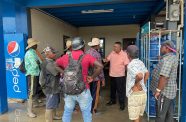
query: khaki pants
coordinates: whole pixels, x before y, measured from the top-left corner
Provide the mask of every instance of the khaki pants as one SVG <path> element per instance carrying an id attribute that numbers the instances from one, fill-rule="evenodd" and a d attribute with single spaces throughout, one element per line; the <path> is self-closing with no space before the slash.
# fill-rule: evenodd
<path id="1" fill-rule="evenodd" d="M 28 95 L 30 100 L 33 100 L 38 99 L 38 89 L 39 77 L 37 76 L 33 76 L 29 75 L 28 77 L 27 75 L 28 83 Z"/>

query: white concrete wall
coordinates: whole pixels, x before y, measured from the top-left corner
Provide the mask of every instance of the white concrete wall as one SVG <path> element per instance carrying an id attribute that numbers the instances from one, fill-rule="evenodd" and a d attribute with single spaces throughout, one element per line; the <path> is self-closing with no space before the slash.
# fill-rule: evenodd
<path id="1" fill-rule="evenodd" d="M 105 48 L 106 50 L 105 55 L 107 55 L 112 51 L 113 45 L 115 41 L 122 41 L 123 38 L 135 38 L 137 33 L 138 31 L 139 33 L 139 25 L 127 25 L 107 26 L 99 26 L 87 27 L 83 27 L 77 28 L 71 25 L 50 16 L 40 11 L 33 9 L 31 11 L 31 23 L 32 33 L 32 37 L 40 41 L 39 47 L 38 47 L 41 52 L 43 50 L 42 49 L 48 45 L 52 46 L 60 52 L 60 54 L 63 53 L 63 35 L 70 36 L 70 37 L 79 36 L 83 37 L 87 44 L 91 39 L 93 37 L 104 37 L 105 39 Z M 86 50 L 90 47 L 86 46 Z"/>
<path id="2" fill-rule="evenodd" d="M 105 56 L 107 56 L 112 50 L 114 42 L 119 41 L 123 42 L 122 41 L 123 38 L 136 38 L 137 31 L 138 33 L 139 31 L 139 25 L 119 25 L 115 26 L 103 26 L 87 27 L 80 27 L 78 30 L 80 36 L 87 42 L 91 41 L 91 38 L 94 37 L 104 37 L 105 39 L 105 45 L 106 43 L 105 50 Z M 88 47 L 85 48 L 88 49 Z"/>
<path id="3" fill-rule="evenodd" d="M 43 12 L 33 9 L 31 11 L 31 23 L 32 33 L 32 37 L 40 41 L 38 48 L 40 51 L 48 45 L 52 46 L 53 47 L 58 50 L 60 54 L 63 53 L 63 35 L 64 35 L 72 37 L 77 36 L 78 32 L 78 29 L 75 27 L 71 25 L 57 19 L 43 13 Z"/>

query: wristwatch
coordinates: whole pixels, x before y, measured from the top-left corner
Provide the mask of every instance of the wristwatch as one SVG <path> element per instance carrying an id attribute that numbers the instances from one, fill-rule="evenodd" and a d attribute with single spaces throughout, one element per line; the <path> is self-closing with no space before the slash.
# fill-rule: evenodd
<path id="1" fill-rule="evenodd" d="M 161 92 L 161 90 L 157 88 L 156 89 L 157 92 Z"/>

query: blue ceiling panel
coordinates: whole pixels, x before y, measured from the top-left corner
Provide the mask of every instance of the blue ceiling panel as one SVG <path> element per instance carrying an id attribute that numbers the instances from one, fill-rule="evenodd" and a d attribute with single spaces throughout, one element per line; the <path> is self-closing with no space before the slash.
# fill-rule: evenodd
<path id="1" fill-rule="evenodd" d="M 45 8 L 40 8 L 41 10 L 46 12 L 56 17 L 73 25 L 79 27 L 86 26 L 90 26 L 111 25 L 132 24 L 140 24 L 147 20 L 149 18 L 150 18 L 151 13 L 155 14 L 162 9 L 165 5 L 164 0 L 123 0 L 123 2 L 107 3 L 97 4 L 93 4 L 83 5 L 81 4 L 69 6 L 61 6 Z M 113 10 L 113 12 L 103 13 L 82 13 L 82 11 L 93 11 L 91 10 L 95 11 L 104 10 Z"/>

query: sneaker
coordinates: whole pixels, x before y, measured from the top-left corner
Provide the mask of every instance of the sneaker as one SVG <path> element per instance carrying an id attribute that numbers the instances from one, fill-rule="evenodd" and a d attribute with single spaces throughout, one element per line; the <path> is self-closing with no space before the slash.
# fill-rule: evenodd
<path id="1" fill-rule="evenodd" d="M 61 120 L 62 118 L 63 117 L 55 116 L 54 115 L 53 120 Z"/>
<path id="2" fill-rule="evenodd" d="M 33 118 L 37 117 L 37 115 L 31 112 L 26 114 L 31 118 Z"/>

